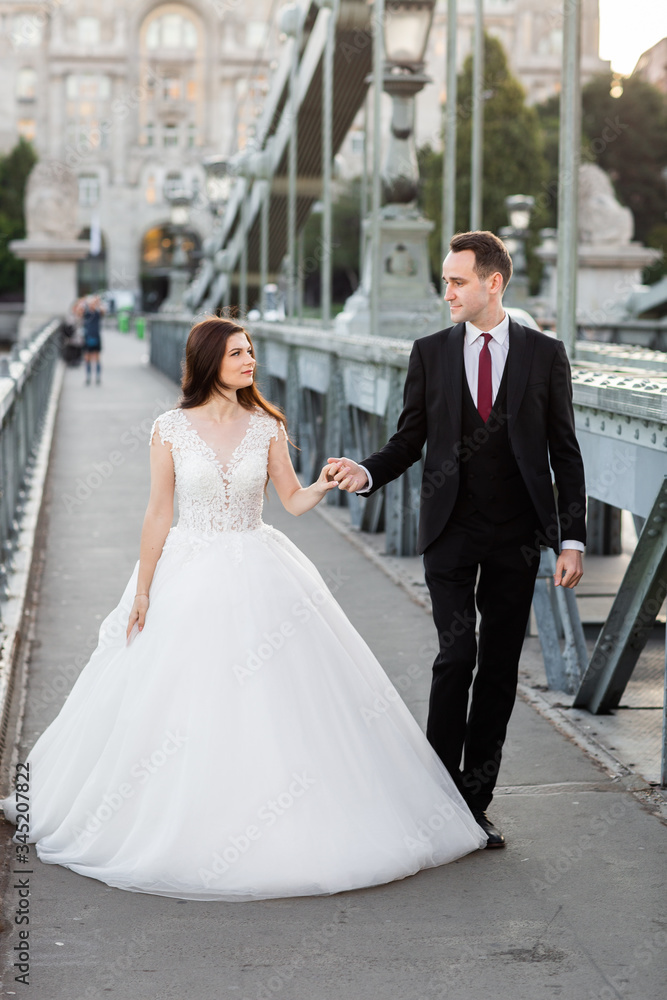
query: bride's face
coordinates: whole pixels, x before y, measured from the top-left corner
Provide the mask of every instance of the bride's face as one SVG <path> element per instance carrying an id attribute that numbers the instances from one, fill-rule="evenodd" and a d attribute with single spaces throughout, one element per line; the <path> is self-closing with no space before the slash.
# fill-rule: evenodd
<path id="1" fill-rule="evenodd" d="M 220 369 L 220 377 L 223 383 L 231 389 L 240 389 L 250 386 L 254 380 L 255 361 L 249 341 L 244 333 L 235 333 L 228 338 L 225 352 Z"/>

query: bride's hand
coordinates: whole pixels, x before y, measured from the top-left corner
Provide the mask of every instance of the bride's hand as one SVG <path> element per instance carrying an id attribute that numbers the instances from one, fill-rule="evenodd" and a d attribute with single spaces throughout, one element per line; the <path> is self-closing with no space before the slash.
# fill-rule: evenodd
<path id="1" fill-rule="evenodd" d="M 149 605 L 149 598 L 145 595 L 136 595 L 132 607 L 129 617 L 126 633 L 127 640 L 135 624 L 138 624 L 139 631 L 143 630 L 145 622 L 145 618 Z"/>
<path id="2" fill-rule="evenodd" d="M 323 467 L 317 480 L 313 485 L 321 498 L 328 492 L 338 486 L 337 482 L 332 478 L 338 470 L 336 465 L 330 463 Z"/>

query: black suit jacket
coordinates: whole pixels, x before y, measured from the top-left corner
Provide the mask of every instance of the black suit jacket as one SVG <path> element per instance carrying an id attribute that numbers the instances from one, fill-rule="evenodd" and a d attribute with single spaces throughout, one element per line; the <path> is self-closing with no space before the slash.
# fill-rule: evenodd
<path id="1" fill-rule="evenodd" d="M 559 537 L 586 542 L 584 466 L 575 433 L 570 368 L 563 342 L 510 320 L 507 366 L 507 426 L 510 445 L 541 524 L 543 535 L 538 541 L 559 551 Z M 414 342 L 404 389 L 404 405 L 395 434 L 382 449 L 362 461 L 374 480 L 370 494 L 399 476 L 421 457 L 425 443 L 426 454 L 420 501 L 418 548 L 420 553 L 441 534 L 450 516 L 459 490 L 459 462 L 473 442 L 461 441 L 463 358 L 465 324 L 459 324 Z M 557 490 L 557 503 L 554 495 L 550 465 L 554 473 Z"/>

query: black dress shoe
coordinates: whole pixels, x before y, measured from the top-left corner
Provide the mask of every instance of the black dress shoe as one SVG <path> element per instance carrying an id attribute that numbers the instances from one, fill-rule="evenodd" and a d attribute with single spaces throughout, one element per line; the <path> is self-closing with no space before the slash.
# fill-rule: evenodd
<path id="1" fill-rule="evenodd" d="M 472 810 L 473 816 L 478 824 L 487 835 L 487 848 L 503 848 L 507 845 L 504 836 L 494 825 L 488 817 L 485 811 L 477 810 Z"/>

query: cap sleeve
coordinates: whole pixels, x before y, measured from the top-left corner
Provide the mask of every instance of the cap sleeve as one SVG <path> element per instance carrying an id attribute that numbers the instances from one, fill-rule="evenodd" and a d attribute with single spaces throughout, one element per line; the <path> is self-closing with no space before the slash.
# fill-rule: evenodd
<path id="1" fill-rule="evenodd" d="M 275 418 L 271 417 L 271 431 L 270 438 L 278 440 L 283 439 L 287 440 L 287 433 L 283 422 Z"/>
<path id="2" fill-rule="evenodd" d="M 160 440 L 163 444 L 170 443 L 174 445 L 178 445 L 179 436 L 183 431 L 182 423 L 180 419 L 180 411 L 176 409 L 164 412 L 157 417 L 153 423 L 149 439 L 149 445 L 152 445 L 156 430 Z"/>

